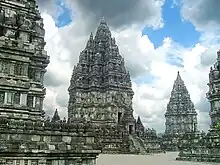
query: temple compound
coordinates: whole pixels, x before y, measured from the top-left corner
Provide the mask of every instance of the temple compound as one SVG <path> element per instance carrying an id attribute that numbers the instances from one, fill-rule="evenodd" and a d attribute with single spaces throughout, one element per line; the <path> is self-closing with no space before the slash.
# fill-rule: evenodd
<path id="1" fill-rule="evenodd" d="M 209 90 L 207 93 L 207 99 L 209 100 L 210 104 L 210 112 L 209 112 L 211 120 L 211 125 L 209 130 L 207 134 L 204 133 L 200 134 L 196 134 L 193 138 L 187 134 L 183 135 L 180 141 L 180 152 L 178 157 L 177 160 L 197 161 L 214 162 L 220 162 L 220 135 L 218 131 L 216 129 L 216 125 L 220 120 L 220 51 L 218 51 L 217 54 L 217 60 L 213 67 L 211 67 L 209 75 L 209 80 L 208 87 L 209 85 Z"/>
<path id="2" fill-rule="evenodd" d="M 79 61 L 73 70 L 72 77 L 70 83 L 69 90 L 68 88 L 69 93 L 68 114 L 70 122 L 79 123 L 89 123 L 100 128 L 100 130 L 94 130 L 97 136 L 102 143 L 103 153 L 140 153 L 145 154 L 155 146 L 147 147 L 144 138 L 146 134 L 145 129 L 139 117 L 137 122 L 133 116 L 132 100 L 134 93 L 131 86 L 131 81 L 129 72 L 125 69 L 125 63 L 123 57 L 120 55 L 118 46 L 116 44 L 115 38 L 111 38 L 111 33 L 105 20 L 102 19 L 97 29 L 95 36 L 91 33 L 84 50 L 80 54 Z"/>
<path id="3" fill-rule="evenodd" d="M 188 134 L 193 134 L 198 131 L 197 130 L 197 113 L 195 110 L 194 105 L 190 98 L 190 96 L 186 87 L 183 80 L 182 80 L 180 75 L 178 71 L 176 80 L 175 80 L 171 94 L 170 100 L 167 106 L 167 109 L 165 115 L 166 120 L 165 124 L 166 128 L 165 129 L 165 133 L 163 137 L 162 146 L 162 148 L 168 151 L 177 151 L 178 149 L 178 140 L 180 136 L 187 133 Z"/>
<path id="4" fill-rule="evenodd" d="M 43 109 L 43 102 L 46 91 L 43 84 L 43 80 L 47 65 L 49 64 L 49 57 L 44 49 L 45 44 L 44 39 L 44 34 L 43 21 L 37 8 L 35 0 L 0 0 L 0 164 L 3 165 L 77 165 L 82 164 L 87 165 L 91 165 L 95 164 L 96 156 L 102 151 L 97 148 L 98 143 L 90 126 L 85 124 L 81 124 L 67 123 L 66 121 L 56 122 L 56 117 L 53 122 L 44 120 L 45 113 Z"/>

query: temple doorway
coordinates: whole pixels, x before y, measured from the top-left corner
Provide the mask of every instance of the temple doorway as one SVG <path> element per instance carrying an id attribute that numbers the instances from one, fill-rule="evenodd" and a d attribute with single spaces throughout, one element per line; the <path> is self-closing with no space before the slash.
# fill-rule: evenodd
<path id="1" fill-rule="evenodd" d="M 132 134 L 133 132 L 133 125 L 129 125 L 129 134 Z"/>
<path id="2" fill-rule="evenodd" d="M 122 117 L 122 113 L 120 112 L 118 112 L 118 124 L 120 122 Z"/>

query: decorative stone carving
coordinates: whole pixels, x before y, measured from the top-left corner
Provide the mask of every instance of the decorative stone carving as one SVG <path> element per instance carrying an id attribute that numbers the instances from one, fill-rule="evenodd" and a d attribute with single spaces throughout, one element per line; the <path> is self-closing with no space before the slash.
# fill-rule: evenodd
<path id="1" fill-rule="evenodd" d="M 17 21 L 16 17 L 17 15 L 16 11 L 15 11 L 12 9 L 9 8 L 5 10 L 5 23 L 9 25 L 15 26 L 16 24 L 16 19 Z"/>
<path id="2" fill-rule="evenodd" d="M 220 157 L 219 142 L 220 136 L 217 131 L 215 127 L 220 118 L 219 101 L 220 103 L 219 90 L 219 63 L 220 59 L 219 52 L 218 50 L 217 57 L 217 61 L 214 65 L 214 66 L 215 67 L 210 69 L 208 87 L 209 85 L 209 90 L 207 94 L 207 97 L 211 105 L 210 114 L 211 122 L 211 126 L 207 134 L 203 133 L 205 132 L 197 133 L 195 136 L 183 135 L 179 142 L 181 142 L 179 148 L 180 148 L 180 152 L 177 158 L 177 160 L 197 161 L 214 162 L 220 162 Z M 196 129 L 197 125 L 193 127 Z"/>
<path id="3" fill-rule="evenodd" d="M 5 96 L 5 92 L 0 91 L 0 104 L 4 104 Z"/>
<path id="4" fill-rule="evenodd" d="M 195 110 L 194 106 L 190 98 L 190 96 L 185 86 L 183 81 L 180 76 L 179 72 L 178 72 L 176 80 L 175 80 L 171 94 L 170 100 L 167 106 L 167 110 L 165 114 L 166 122 L 165 124 L 166 126 L 164 141 L 164 148 L 168 147 L 167 150 L 174 150 L 174 151 L 178 149 L 177 144 L 178 143 L 172 143 L 175 141 L 169 141 L 173 139 L 179 139 L 177 138 L 181 136 L 181 134 L 191 133 L 192 134 L 196 133 L 197 129 L 197 114 Z"/>
<path id="5" fill-rule="evenodd" d="M 20 104 L 20 93 L 16 92 L 14 95 L 14 103 L 16 104 Z"/>
<path id="6" fill-rule="evenodd" d="M 5 34 L 3 35 L 6 37 L 10 39 L 16 39 L 16 31 L 11 29 L 7 29 Z"/>
<path id="7" fill-rule="evenodd" d="M 127 136 L 137 136 L 135 133 L 135 125 L 136 121 L 133 116 L 132 102 L 133 96 L 133 92 L 131 86 L 130 74 L 125 70 L 124 61 L 120 54 L 114 39 L 111 38 L 111 33 L 105 21 L 102 20 L 98 28 L 94 40 L 92 34 L 90 36 L 85 49 L 80 54 L 78 65 L 73 70 L 70 87 L 68 88 L 69 94 L 68 116 L 70 117 L 70 122 L 86 124 L 83 122 L 91 123 L 91 127 L 98 127 L 92 131 L 97 132 L 98 141 L 103 141 L 104 152 L 111 153 L 111 147 L 114 146 L 118 153 L 123 153 L 130 152 L 130 150 L 123 149 L 124 146 L 134 145 L 134 148 L 139 146 L 143 149 L 142 153 L 146 153 L 145 151 L 144 140 L 140 140 L 138 143 L 130 143 L 131 139 Z M 119 144 L 117 140 L 124 138 L 128 140 L 122 140 L 123 142 Z M 143 135 L 145 130 L 141 129 Z"/>
<path id="8" fill-rule="evenodd" d="M 49 63 L 49 58 L 43 49 L 45 45 L 43 34 L 44 36 L 43 22 L 38 11 L 35 0 L 28 1 L 26 0 L 14 0 L 0 1 L 0 37 L 1 42 L 0 47 L 1 52 L 0 61 L 0 106 L 1 110 L 0 117 L 0 144 L 0 156 L 1 154 L 0 164 L 9 165 L 46 165 L 46 163 L 54 164 L 77 164 L 77 159 L 81 163 L 82 158 L 89 160 L 87 164 L 93 165 L 97 156 L 100 151 L 98 147 L 98 143 L 94 140 L 95 143 L 89 144 L 87 147 L 86 140 L 87 136 L 90 138 L 94 138 L 90 129 L 85 130 L 84 128 L 75 124 L 71 125 L 67 124 L 64 118 L 64 122 L 59 122 L 59 115 L 55 113 L 52 122 L 48 118 L 45 122 L 44 115 L 45 113 L 42 109 L 43 99 L 46 93 L 43 83 L 43 76 L 42 72 L 46 72 L 45 68 Z M 63 141 L 63 136 L 70 140 L 68 144 Z M 51 160 L 53 157 L 53 163 Z"/>

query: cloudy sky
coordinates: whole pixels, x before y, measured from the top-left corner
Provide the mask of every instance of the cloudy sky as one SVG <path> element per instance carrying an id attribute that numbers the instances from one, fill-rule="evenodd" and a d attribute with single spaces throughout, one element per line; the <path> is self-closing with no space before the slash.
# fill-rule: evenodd
<path id="1" fill-rule="evenodd" d="M 205 95 L 208 89 L 207 85 L 209 69 L 211 65 L 215 62 L 217 50 L 220 48 L 220 19 L 219 0 L 124 0 L 38 0 L 39 7 L 43 18 L 46 32 L 45 39 L 47 43 L 46 48 L 51 61 L 47 69 L 48 71 L 45 77 L 45 85 L 47 89 L 47 93 L 44 104 L 44 108 L 48 115 L 52 115 L 56 107 L 62 117 L 67 115 L 68 92 L 67 91 L 73 67 L 78 61 L 79 52 L 84 48 L 90 33 L 95 32 L 101 18 L 103 15 L 109 25 L 119 47 L 121 55 L 125 57 L 126 65 L 131 74 L 133 89 L 135 93 L 133 101 L 133 107 L 135 111 L 135 117 L 139 114 L 146 127 L 153 127 L 159 132 L 164 132 L 164 115 L 169 98 L 173 83 L 176 78 L 178 69 L 187 87 L 198 113 L 199 128 L 206 131 L 210 123 L 210 119 L 208 115 L 209 109 L 209 105 Z"/>

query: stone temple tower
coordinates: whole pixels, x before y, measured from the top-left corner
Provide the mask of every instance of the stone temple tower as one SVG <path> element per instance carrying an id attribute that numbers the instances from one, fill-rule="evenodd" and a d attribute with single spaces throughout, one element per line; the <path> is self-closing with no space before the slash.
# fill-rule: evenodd
<path id="1" fill-rule="evenodd" d="M 195 132 L 197 129 L 197 113 L 195 110 L 194 105 L 190 98 L 190 96 L 185 85 L 183 80 L 181 78 L 179 72 L 178 72 L 176 80 L 175 80 L 171 94 L 170 100 L 167 106 L 167 110 L 165 114 L 166 122 L 165 124 L 166 126 L 165 134 L 171 134 L 169 135 L 176 134 L 182 134 L 186 133 Z"/>
<path id="2" fill-rule="evenodd" d="M 60 121 L 57 111 L 56 110 L 52 123 L 50 120 L 44 121 L 43 101 L 46 91 L 43 84 L 43 80 L 45 69 L 49 63 L 49 58 L 44 50 L 45 43 L 44 38 L 43 22 L 37 7 L 35 0 L 0 0 L 0 165 L 71 165 L 75 164 L 94 165 L 96 158 L 100 151 L 92 131 L 88 126 L 86 127 L 79 124 L 69 124 L 64 121 Z"/>
<path id="3" fill-rule="evenodd" d="M 114 38 L 112 38 L 111 33 L 107 24 L 103 18 L 98 27 L 94 38 L 92 33 L 84 50 L 80 53 L 79 60 L 78 64 L 74 67 L 69 89 L 69 98 L 68 113 L 69 117 L 72 122 L 76 122 L 89 121 L 93 123 L 99 124 L 116 125 L 120 123 L 120 122 L 127 123 L 126 127 L 130 132 L 134 131 L 135 127 L 135 120 L 133 116 L 132 102 L 133 94 L 134 94 L 131 87 L 131 82 L 129 73 L 126 69 L 124 64 L 124 60 L 120 54 L 119 49 Z"/>
<path id="4" fill-rule="evenodd" d="M 217 60 L 213 67 L 211 67 L 209 75 L 209 81 L 208 85 L 209 87 L 209 91 L 207 93 L 207 97 L 210 103 L 211 107 L 210 113 L 211 123 L 211 127 L 215 126 L 218 121 L 219 123 L 220 117 L 220 96 L 219 94 L 220 88 L 219 84 L 220 86 L 219 78 L 220 80 L 220 51 L 218 51 L 217 54 Z"/>
<path id="5" fill-rule="evenodd" d="M 44 40 L 44 35 L 43 22 L 39 12 L 36 7 L 36 3 L 34 0 L 28 1 L 21 0 L 19 1 L 14 0 L 6 1 L 1 0 L 0 3 L 0 117 L 4 117 L 12 119 L 35 120 L 41 120 L 44 115 L 43 106 L 43 101 L 45 94 L 45 89 L 43 83 L 43 78 L 46 71 L 45 69 L 49 63 L 49 58 L 44 50 L 45 43 Z"/>
<path id="6" fill-rule="evenodd" d="M 180 151 L 178 156 L 175 160 L 188 161 L 209 162 L 216 162 L 220 163 L 220 150 L 219 143 L 220 135 L 218 131 L 217 129 L 216 131 L 216 125 L 220 120 L 220 92 L 219 94 L 220 88 L 220 49 L 217 53 L 217 59 L 213 67 L 210 68 L 209 79 L 209 84 L 208 82 L 209 90 L 206 95 L 208 100 L 209 100 L 211 106 L 209 114 L 210 114 L 211 122 L 210 128 L 207 133 L 198 133 L 194 135 L 196 136 L 191 137 L 187 135 L 187 134 L 180 139 L 180 144 L 182 144 L 179 148 Z"/>

